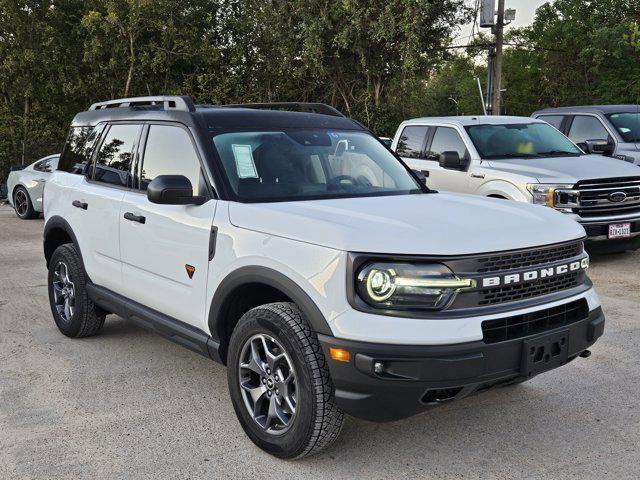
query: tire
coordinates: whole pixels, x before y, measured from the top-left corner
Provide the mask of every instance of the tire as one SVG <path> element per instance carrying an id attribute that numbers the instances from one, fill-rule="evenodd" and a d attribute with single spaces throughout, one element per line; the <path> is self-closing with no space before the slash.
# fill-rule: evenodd
<path id="1" fill-rule="evenodd" d="M 58 247 L 54 252 L 49 263 L 48 284 L 49 297 L 51 309 L 57 327 L 64 335 L 74 338 L 88 337 L 96 334 L 104 324 L 106 314 L 89 299 L 86 288 L 86 277 L 80 256 L 73 244 L 65 244 Z M 67 274 L 65 279 L 64 270 Z"/>
<path id="2" fill-rule="evenodd" d="M 316 335 L 296 305 L 292 303 L 272 303 L 252 309 L 242 317 L 232 334 L 227 361 L 228 380 L 231 398 L 237 416 L 245 432 L 257 446 L 276 457 L 289 459 L 306 457 L 318 453 L 330 445 L 339 436 L 344 420 L 344 414 L 335 404 L 334 388 L 326 361 Z M 253 346 L 263 355 L 266 347 L 280 359 L 270 373 L 265 371 L 271 363 L 262 363 L 263 368 L 255 369 L 256 361 L 251 368 L 249 360 L 253 352 Z M 254 415 L 250 410 L 253 397 L 247 391 L 258 384 L 255 404 L 265 415 Z M 268 424 L 268 414 L 271 402 L 275 402 L 274 410 L 281 415 Z M 290 377 L 292 371 L 294 376 L 293 388 L 285 386 L 285 379 Z M 269 386 L 268 378 L 276 381 Z M 288 423 L 281 420 L 288 418 Z M 295 410 L 290 409 L 295 404 Z"/>
<path id="3" fill-rule="evenodd" d="M 29 195 L 27 191 L 24 187 L 20 186 L 21 187 L 16 188 L 13 195 L 13 203 L 16 214 L 20 219 L 34 219 L 39 217 L 39 212 L 35 211 Z"/>

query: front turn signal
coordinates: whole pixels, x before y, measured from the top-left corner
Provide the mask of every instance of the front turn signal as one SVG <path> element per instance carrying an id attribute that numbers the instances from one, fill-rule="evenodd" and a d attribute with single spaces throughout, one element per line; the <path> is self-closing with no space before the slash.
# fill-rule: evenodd
<path id="1" fill-rule="evenodd" d="M 350 352 L 346 350 L 332 347 L 330 347 L 329 350 L 329 354 L 332 359 L 337 361 L 344 362 L 350 362 Z"/>

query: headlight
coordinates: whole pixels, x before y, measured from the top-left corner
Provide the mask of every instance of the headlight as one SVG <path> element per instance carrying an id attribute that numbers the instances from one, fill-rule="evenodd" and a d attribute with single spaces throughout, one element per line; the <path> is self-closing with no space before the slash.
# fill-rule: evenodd
<path id="1" fill-rule="evenodd" d="M 573 185 L 561 184 L 527 184 L 527 189 L 532 195 L 534 204 L 544 205 L 552 207 L 556 207 L 558 202 L 556 191 L 565 189 L 569 190 L 573 188 Z M 572 202 L 576 203 L 576 200 L 567 198 L 567 203 Z"/>
<path id="2" fill-rule="evenodd" d="M 449 304 L 459 290 L 474 287 L 476 282 L 471 279 L 459 279 L 452 271 L 442 264 L 378 263 L 368 263 L 358 271 L 356 282 L 356 290 L 361 299 L 370 305 L 377 308 L 406 310 L 411 309 L 433 310 L 443 308 Z"/>

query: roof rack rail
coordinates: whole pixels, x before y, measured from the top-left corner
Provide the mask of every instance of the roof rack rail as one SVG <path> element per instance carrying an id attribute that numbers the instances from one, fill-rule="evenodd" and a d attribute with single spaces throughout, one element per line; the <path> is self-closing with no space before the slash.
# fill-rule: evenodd
<path id="1" fill-rule="evenodd" d="M 321 103 L 297 102 L 275 102 L 271 103 L 260 103 L 232 104 L 222 105 L 223 107 L 234 108 L 264 109 L 271 110 L 292 110 L 301 112 L 321 114 L 334 116 L 345 117 L 344 114 L 335 108 L 329 105 Z"/>
<path id="2" fill-rule="evenodd" d="M 90 106 L 89 111 L 113 108 L 122 108 L 155 105 L 161 105 L 167 110 L 195 112 L 195 107 L 193 101 L 189 96 L 146 96 L 142 97 L 137 97 L 118 99 L 95 103 Z"/>

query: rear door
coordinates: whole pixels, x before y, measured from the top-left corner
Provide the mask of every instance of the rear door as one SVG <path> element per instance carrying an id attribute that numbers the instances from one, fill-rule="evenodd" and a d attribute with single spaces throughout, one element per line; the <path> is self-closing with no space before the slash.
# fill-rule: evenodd
<path id="1" fill-rule="evenodd" d="M 123 268 L 123 281 L 126 286 L 128 298 L 150 308 L 205 330 L 206 291 L 210 241 L 212 236 L 212 223 L 217 204 L 203 174 L 200 156 L 190 131 L 180 124 L 150 123 L 145 126 L 136 175 L 136 188 L 125 193 L 119 217 Z M 149 183 L 159 175 L 184 175 L 191 181 L 195 195 L 205 195 L 210 199 L 201 205 L 160 205 L 149 202 L 146 193 Z M 137 220 L 124 219 L 126 213 L 132 214 Z"/>
<path id="2" fill-rule="evenodd" d="M 121 294 L 126 293 L 126 287 L 122 283 L 119 232 L 119 216 L 122 200 L 125 194 L 132 186 L 133 159 L 139 139 L 141 124 L 108 124 L 102 137 L 93 160 L 93 164 L 88 169 L 87 173 L 74 187 L 70 195 L 72 226 L 79 241 L 86 270 L 92 282 Z"/>
<path id="3" fill-rule="evenodd" d="M 428 169 L 429 165 L 426 161 L 426 156 L 425 149 L 430 127 L 425 125 L 408 125 L 403 128 L 398 139 L 395 149 L 396 152 L 402 159 L 412 170 L 423 173 L 427 178 L 427 185 L 431 186 L 430 182 Z"/>

